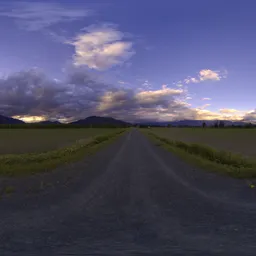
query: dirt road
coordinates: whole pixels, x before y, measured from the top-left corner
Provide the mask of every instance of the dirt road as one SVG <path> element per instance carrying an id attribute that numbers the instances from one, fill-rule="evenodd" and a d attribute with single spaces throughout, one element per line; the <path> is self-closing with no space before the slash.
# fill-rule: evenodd
<path id="1" fill-rule="evenodd" d="M 24 197 L 18 195 L 0 201 L 0 255 L 155 255 L 256 255 L 256 192 L 247 185 L 245 181 L 236 180 L 197 170 L 179 160 L 170 153 L 155 145 L 137 130 L 134 129 L 94 155 L 89 163 L 75 165 L 71 168 L 85 168 L 77 180 L 69 185 L 52 191 L 48 193 L 41 193 Z"/>

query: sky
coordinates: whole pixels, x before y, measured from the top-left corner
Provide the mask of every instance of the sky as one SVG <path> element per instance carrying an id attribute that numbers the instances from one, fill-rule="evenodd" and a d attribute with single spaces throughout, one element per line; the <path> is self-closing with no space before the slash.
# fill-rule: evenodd
<path id="1" fill-rule="evenodd" d="M 206 120 L 224 119 L 256 122 L 256 32 L 255 28 L 256 20 L 255 12 L 256 4 L 254 0 L 241 1 L 163 0 L 103 0 L 21 1 L 3 0 L 0 4 L 0 32 L 1 36 L 0 53 L 0 114 L 21 119 L 27 122 L 46 120 L 58 120 L 62 122 L 68 122 L 94 115 L 103 116 L 110 116 L 131 122 L 143 120 L 166 121 L 187 119 Z"/>

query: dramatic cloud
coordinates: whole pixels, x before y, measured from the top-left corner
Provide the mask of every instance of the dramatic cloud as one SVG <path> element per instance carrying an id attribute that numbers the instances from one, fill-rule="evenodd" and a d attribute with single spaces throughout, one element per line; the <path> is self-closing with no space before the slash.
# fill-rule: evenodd
<path id="1" fill-rule="evenodd" d="M 136 94 L 135 97 L 138 102 L 142 105 L 154 104 L 157 105 L 164 105 L 168 104 L 168 100 L 170 96 L 179 95 L 184 91 L 180 90 L 179 90 L 167 88 L 163 86 L 162 89 L 153 91 L 142 91 Z"/>
<path id="2" fill-rule="evenodd" d="M 131 120 L 132 121 L 138 119 L 148 119 L 151 115 L 155 113 L 155 119 L 157 116 L 156 112 L 161 112 L 161 115 L 168 112 L 171 114 L 171 112 L 176 110 L 179 108 L 177 106 L 184 108 L 186 106 L 183 104 L 178 102 L 174 96 L 181 94 L 183 92 L 180 90 L 176 90 L 164 87 L 158 90 L 152 91 L 143 91 L 137 92 L 130 90 L 123 90 L 107 92 L 101 97 L 101 101 L 97 109 L 103 113 L 107 111 L 113 115 L 123 119 Z"/>
<path id="3" fill-rule="evenodd" d="M 152 90 L 136 90 L 120 88 L 120 85 L 115 86 L 101 82 L 99 77 L 81 68 L 73 68 L 67 75 L 67 77 L 62 81 L 47 78 L 44 74 L 36 69 L 15 73 L 6 77 L 0 78 L 0 114 L 19 118 L 28 121 L 34 121 L 50 119 L 67 122 L 83 118 L 92 115 L 110 116 L 122 119 L 127 121 L 146 120 L 152 120 L 167 121 L 185 119 L 207 119 L 205 120 L 218 119 L 256 121 L 256 110 L 244 112 L 240 111 L 236 112 L 231 109 L 222 109 L 218 112 L 214 112 L 205 109 L 209 104 L 197 108 L 193 108 L 185 101 L 187 96 L 185 90 L 177 90 L 164 85 L 160 89 Z"/>
<path id="4" fill-rule="evenodd" d="M 249 122 L 256 123 L 256 109 L 251 111 L 250 111 L 245 114 L 243 118 L 243 120 Z"/>
<path id="5" fill-rule="evenodd" d="M 224 114 L 219 112 L 209 111 L 211 110 L 201 109 L 197 108 L 196 110 L 195 108 L 196 114 L 196 119 L 201 120 L 226 120 L 235 121 L 239 121 L 243 120 L 243 115 L 241 114 Z"/>
<path id="6" fill-rule="evenodd" d="M 76 20 L 81 19 L 94 13 L 90 10 L 80 9 L 76 9 L 68 7 L 65 7 L 56 3 L 32 2 L 17 1 L 17 2 L 6 5 L 1 5 L 3 6 L 0 10 L 0 16 L 5 16 L 10 18 L 14 18 L 17 22 L 23 28 L 30 31 L 34 31 L 42 29 L 61 22 L 72 21 Z"/>
<path id="7" fill-rule="evenodd" d="M 5 78 L 0 79 L 0 109 L 2 114 L 9 116 L 32 116 L 43 117 L 47 119 L 55 118 L 59 119 L 68 118 L 74 119 L 88 115 L 94 112 L 98 103 L 98 99 L 108 88 L 108 86 L 96 81 L 84 72 L 80 71 L 74 72 L 68 76 L 65 82 L 58 82 L 55 80 L 50 80 L 37 70 L 33 69 L 28 71 L 20 72 L 11 75 Z"/>
<path id="8" fill-rule="evenodd" d="M 75 69 L 70 72 L 65 80 L 61 81 L 54 79 L 49 79 L 41 72 L 36 69 L 15 73 L 0 79 L 0 114 L 18 117 L 24 120 L 30 121 L 50 119 L 56 119 L 66 121 L 70 121 L 86 117 L 90 115 L 110 115 L 121 118 L 125 120 L 132 120 L 139 117 L 137 111 L 151 111 L 156 108 L 161 108 L 166 110 L 171 107 L 177 111 L 178 106 L 185 107 L 180 103 L 175 103 L 174 96 L 182 93 L 182 91 L 168 88 L 165 86 L 158 90 L 152 91 L 144 91 L 136 92 L 132 90 L 124 89 L 100 82 L 98 78 L 94 77 L 83 69 Z"/>
<path id="9" fill-rule="evenodd" d="M 127 41 L 123 41 L 124 35 L 122 32 L 118 31 L 116 27 L 112 25 L 107 24 L 99 27 L 92 26 L 85 28 L 85 32 L 77 36 L 73 41 L 68 43 L 75 47 L 74 64 L 77 66 L 85 65 L 92 69 L 103 70 L 107 69 L 113 66 L 122 64 L 127 60 L 135 53 L 132 47 L 132 42 Z"/>
<path id="10" fill-rule="evenodd" d="M 104 94 L 100 99 L 99 105 L 97 106 L 97 110 L 104 112 L 108 110 L 111 110 L 123 108 L 126 105 L 130 105 L 132 102 L 133 98 L 133 94 L 126 91 L 121 90 L 119 91 L 108 91 L 104 93 Z"/>

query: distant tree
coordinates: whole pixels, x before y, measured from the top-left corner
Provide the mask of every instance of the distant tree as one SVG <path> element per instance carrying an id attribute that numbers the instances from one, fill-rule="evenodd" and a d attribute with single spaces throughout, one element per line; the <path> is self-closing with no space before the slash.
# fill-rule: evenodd
<path id="1" fill-rule="evenodd" d="M 202 127 L 205 128 L 207 126 L 205 122 L 203 122 Z"/>
<path id="2" fill-rule="evenodd" d="M 219 126 L 218 120 L 216 123 L 215 121 L 214 128 L 218 128 Z"/>
<path id="3" fill-rule="evenodd" d="M 167 127 L 170 127 L 168 128 L 172 127 L 172 124 L 168 124 Z"/>
<path id="4" fill-rule="evenodd" d="M 226 127 L 225 126 L 225 125 L 224 121 L 220 121 L 219 123 L 219 127 L 222 128 Z"/>
<path id="5" fill-rule="evenodd" d="M 247 123 L 243 126 L 246 128 L 253 128 L 253 124 L 251 123 Z"/>

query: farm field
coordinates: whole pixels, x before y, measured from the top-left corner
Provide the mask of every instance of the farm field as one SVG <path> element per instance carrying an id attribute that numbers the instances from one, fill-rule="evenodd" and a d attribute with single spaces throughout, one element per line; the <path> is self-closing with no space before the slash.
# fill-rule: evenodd
<path id="1" fill-rule="evenodd" d="M 41 171 L 46 172 L 51 170 L 61 165 L 77 161 L 90 154 L 125 131 L 124 129 L 90 128 L 85 128 L 77 129 L 18 129 L 0 130 L 1 137 L 0 168 L 0 175 L 9 176 L 33 174 Z"/>
<path id="2" fill-rule="evenodd" d="M 256 158 L 256 129 L 213 129 L 189 128 L 151 128 L 150 131 L 159 136 L 167 139 L 172 140 L 182 141 L 186 143 L 195 143 L 208 146 L 213 148 L 217 150 L 222 150 L 234 153 L 243 155 L 245 157 Z"/>
<path id="3" fill-rule="evenodd" d="M 73 128 L 75 129 L 0 129 L 0 155 L 7 154 L 37 153 L 40 153 L 53 150 L 58 149 L 69 146 L 75 143 L 76 141 L 94 136 L 102 135 L 106 135 L 114 132 L 120 129 L 102 128 L 83 128 L 79 129 Z"/>

